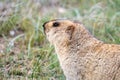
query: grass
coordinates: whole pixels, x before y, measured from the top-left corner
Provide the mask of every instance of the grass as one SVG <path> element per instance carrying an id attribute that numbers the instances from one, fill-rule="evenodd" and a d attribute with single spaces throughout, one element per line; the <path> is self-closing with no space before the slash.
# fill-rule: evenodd
<path id="1" fill-rule="evenodd" d="M 120 0 L 92 0 L 88 2 L 88 0 L 70 0 L 72 1 L 64 0 L 21 0 L 23 1 L 19 0 L 14 1 L 10 0 L 1 0 L 2 4 L 4 4 L 9 7 L 2 9 L 0 8 L 0 39 L 0 80 L 65 80 L 65 76 L 63 75 L 63 71 L 61 70 L 57 56 L 55 52 L 54 51 L 54 47 L 46 40 L 42 26 L 44 22 L 48 21 L 52 19 L 61 18 L 76 20 L 78 20 L 84 24 L 90 31 L 95 37 L 107 43 L 112 43 L 119 44 L 120 42 L 120 11 L 119 4 L 120 6 Z M 16 33 L 13 35 L 10 34 L 10 30 Z M 3 15 L 7 10 L 7 14 Z M 12 12 L 9 11 L 12 10 Z"/>

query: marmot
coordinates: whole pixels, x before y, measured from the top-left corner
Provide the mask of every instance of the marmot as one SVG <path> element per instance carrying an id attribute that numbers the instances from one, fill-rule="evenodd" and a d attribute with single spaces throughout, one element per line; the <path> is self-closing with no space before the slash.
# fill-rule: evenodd
<path id="1" fill-rule="evenodd" d="M 44 30 L 47 38 L 50 43 L 54 45 L 56 53 L 57 53 L 60 63 L 61 66 L 66 77 L 66 80 L 120 80 L 120 45 L 112 44 L 107 44 L 93 37 L 89 32 L 84 26 L 83 24 L 70 20 L 58 19 L 56 20 L 52 20 L 45 23 L 43 25 Z"/>

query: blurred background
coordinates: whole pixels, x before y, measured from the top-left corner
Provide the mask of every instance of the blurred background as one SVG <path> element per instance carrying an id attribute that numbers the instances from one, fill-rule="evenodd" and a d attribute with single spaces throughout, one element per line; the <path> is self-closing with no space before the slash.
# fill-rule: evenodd
<path id="1" fill-rule="evenodd" d="M 107 43 L 111 43 L 120 44 L 120 0 L 0 0 L 0 80 L 65 80 L 65 78 L 61 69 L 59 63 L 56 53 L 54 51 L 54 47 L 51 45 L 49 43 L 46 39 L 43 30 L 42 26 L 44 22 L 54 19 L 66 19 L 77 20 L 83 23 L 90 32 L 97 38 Z"/>

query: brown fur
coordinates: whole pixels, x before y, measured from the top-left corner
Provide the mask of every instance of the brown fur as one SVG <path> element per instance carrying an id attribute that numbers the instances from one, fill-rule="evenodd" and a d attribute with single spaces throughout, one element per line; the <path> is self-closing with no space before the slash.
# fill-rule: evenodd
<path id="1" fill-rule="evenodd" d="M 74 22 L 75 21 L 65 20 L 53 20 L 44 24 L 45 32 L 47 37 L 51 44 L 53 44 L 55 48 L 55 50 L 57 54 L 62 68 L 66 77 L 66 80 L 120 80 L 120 45 L 110 44 L 106 44 L 101 41 L 98 40 L 91 35 L 85 28 L 82 24 Z M 60 23 L 59 24 L 58 26 L 54 26 L 52 25 L 56 22 Z"/>

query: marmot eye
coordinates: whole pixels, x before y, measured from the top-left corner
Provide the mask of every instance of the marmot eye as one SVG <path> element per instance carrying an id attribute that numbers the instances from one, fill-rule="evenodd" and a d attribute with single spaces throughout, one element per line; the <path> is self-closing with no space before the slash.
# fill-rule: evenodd
<path id="1" fill-rule="evenodd" d="M 61 24 L 58 22 L 54 22 L 53 25 L 53 27 L 57 27 Z"/>

